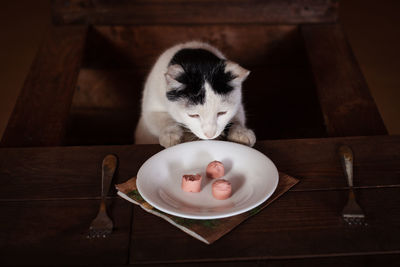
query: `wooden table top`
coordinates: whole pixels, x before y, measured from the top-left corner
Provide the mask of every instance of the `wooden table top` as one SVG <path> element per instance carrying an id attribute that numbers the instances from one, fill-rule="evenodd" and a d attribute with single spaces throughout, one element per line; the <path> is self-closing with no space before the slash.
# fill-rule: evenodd
<path id="1" fill-rule="evenodd" d="M 25 265 L 95 265 L 160 264 L 190 266 L 201 264 L 231 266 L 233 262 L 245 266 L 267 265 L 272 266 L 323 265 L 335 266 L 351 263 L 355 265 L 395 264 L 400 258 L 400 136 L 361 137 L 260 141 L 254 147 L 272 159 L 280 170 L 300 179 L 300 183 L 258 214 L 251 218 L 211 245 L 206 245 L 184 233 L 158 217 L 151 215 L 117 196 L 115 190 L 110 190 L 108 202 L 110 214 L 115 226 L 114 233 L 107 239 L 90 240 L 85 237 L 90 223 L 97 213 L 100 197 L 102 158 L 109 153 L 115 153 L 119 159 L 119 167 L 113 183 L 120 183 L 135 175 L 145 160 L 162 149 L 157 145 L 15 148 L 0 148 L 0 264 Z M 354 181 L 357 200 L 366 213 L 369 227 L 351 228 L 345 226 L 341 218 L 341 212 L 347 200 L 347 186 L 336 148 L 341 144 L 350 145 L 354 152 Z"/>

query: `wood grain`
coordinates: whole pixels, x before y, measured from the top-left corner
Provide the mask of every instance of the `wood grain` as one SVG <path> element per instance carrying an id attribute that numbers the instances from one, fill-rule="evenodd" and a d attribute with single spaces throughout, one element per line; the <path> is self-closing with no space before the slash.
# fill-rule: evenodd
<path id="1" fill-rule="evenodd" d="M 111 2 L 105 1 L 75 0 L 59 0 L 52 3 L 53 22 L 59 24 L 154 24 L 171 23 L 182 24 L 197 23 L 201 24 L 208 23 L 298 23 L 333 22 L 337 20 L 337 1 L 331 0 L 282 1 L 276 0 L 265 1 L 249 0 L 245 1 L 235 0 L 212 1 L 208 0 L 204 1 L 194 0 L 187 1 L 177 0 L 159 1 L 161 0 L 131 1 L 115 0 Z"/>
<path id="2" fill-rule="evenodd" d="M 101 176 L 101 163 L 105 155 L 112 153 L 116 154 L 119 159 L 119 167 L 113 183 L 121 183 L 136 175 L 139 168 L 149 157 L 162 150 L 160 145 L 132 145 L 128 146 L 97 146 L 75 147 L 31 148 L 0 148 L 0 200 L 6 200 L 76 198 L 95 198 L 100 196 Z M 265 141 L 258 142 L 255 148 L 270 157 L 280 170 L 302 180 L 293 190 L 301 191 L 343 189 L 347 188 L 346 182 L 337 152 L 339 144 L 346 144 L 352 147 L 354 154 L 354 186 L 359 187 L 391 187 L 400 185 L 400 136 L 382 136 L 375 137 L 332 138 Z M 110 197 L 114 195 L 115 191 L 110 193 Z"/>
<path id="3" fill-rule="evenodd" d="M 179 43 L 197 40 L 207 42 L 221 50 L 227 58 L 248 68 L 269 65 L 284 65 L 307 66 L 307 58 L 301 34 L 297 25 L 230 24 L 214 24 L 210 25 L 107 25 L 101 26 L 97 25 L 90 27 L 83 66 L 89 68 L 146 68 L 150 69 L 162 52 L 170 47 Z"/>
<path id="4" fill-rule="evenodd" d="M 114 153 L 119 157 L 119 170 L 114 181 L 121 182 L 136 174 L 141 164 L 149 157 L 162 149 L 157 145 L 66 147 L 31 148 L 0 148 L 0 212 L 7 215 L 0 218 L 0 248 L 2 252 L 1 264 L 49 265 L 66 264 L 96 265 L 101 264 L 109 265 L 140 264 L 174 264 L 194 266 L 205 263 L 206 266 L 238 264 L 242 266 L 264 265 L 279 266 L 304 266 L 308 264 L 326 264 L 331 267 L 337 264 L 358 264 L 397 261 L 400 250 L 400 209 L 398 204 L 400 200 L 400 136 L 375 136 L 371 137 L 358 137 L 264 141 L 258 142 L 256 148 L 270 157 L 280 169 L 301 179 L 298 185 L 262 211 L 210 246 L 201 243 L 160 219 L 135 207 L 132 214 L 132 205 L 125 201 L 114 197 L 114 191 L 109 194 L 110 212 L 116 226 L 115 232 L 108 241 L 92 243 L 84 238 L 88 225 L 97 212 L 99 202 L 101 162 L 105 154 Z M 355 175 L 356 195 L 359 203 L 366 213 L 369 225 L 366 229 L 348 228 L 343 225 L 340 214 L 348 196 L 339 160 L 336 156 L 337 144 L 349 144 L 353 149 L 355 160 Z"/>
<path id="5" fill-rule="evenodd" d="M 265 260 L 261 259 L 244 261 L 236 259 L 223 261 L 200 261 L 196 262 L 170 263 L 163 263 L 162 266 L 179 266 L 177 267 L 186 266 L 190 267 L 205 266 L 207 267 L 212 266 L 217 266 L 228 267 L 232 266 L 247 267 L 299 267 L 322 266 L 326 267 L 349 266 L 361 266 L 365 267 L 382 265 L 387 266 L 397 266 L 400 258 L 400 253 L 394 253 L 392 254 L 382 254 L 370 255 L 348 256 L 324 257 L 313 257 L 290 259 L 275 259 Z M 133 264 L 136 266 L 146 266 L 151 267 L 156 266 L 160 266 L 160 264 Z"/>
<path id="6" fill-rule="evenodd" d="M 37 266 L 50 265 L 103 265 L 126 264 L 128 255 L 130 226 L 132 211 L 132 205 L 121 199 L 108 200 L 108 210 L 114 223 L 114 232 L 106 239 L 86 239 L 91 220 L 97 215 L 100 200 L 87 200 L 64 200 L 42 201 L 13 201 L 0 203 L 0 213 L 8 216 L 0 216 L 0 243 L 1 255 L 0 264 L 5 265 L 33 265 Z"/>
<path id="7" fill-rule="evenodd" d="M 134 143 L 134 132 L 140 113 L 140 101 L 145 78 L 148 70 L 144 70 L 140 68 L 132 69 L 88 69 L 84 68 L 80 72 L 78 79 L 78 85 L 75 91 L 69 116 L 66 140 L 67 145 L 100 145 L 110 144 L 114 145 Z"/>
<path id="8" fill-rule="evenodd" d="M 94 26 L 88 33 L 83 62 L 84 69 L 80 72 L 76 91 L 76 69 L 80 63 L 85 31 L 81 29 L 54 33 L 47 43 L 53 53 L 49 53 L 45 45 L 34 66 L 12 116 L 2 142 L 2 146 L 44 146 L 65 144 L 70 145 L 129 144 L 133 142 L 133 132 L 140 113 L 140 97 L 145 77 L 154 61 L 163 50 L 179 41 L 198 39 L 207 41 L 221 49 L 231 59 L 250 69 L 252 73 L 244 85 L 244 98 L 249 127 L 255 130 L 258 140 L 272 139 L 387 134 L 386 130 L 341 30 L 336 25 L 302 26 L 302 32 L 297 25 L 244 25 L 222 24 L 218 25 L 172 25 Z M 77 42 L 59 47 L 57 41 L 81 39 Z M 308 49 L 311 66 L 310 70 L 302 36 Z M 75 91 L 71 107 L 71 96 Z M 337 52 L 328 54 L 329 49 Z M 311 77 L 314 72 L 315 84 Z M 66 47 L 63 52 L 60 47 Z"/>
<path id="9" fill-rule="evenodd" d="M 309 59 L 315 80 L 320 103 L 329 136 L 346 136 L 369 135 L 376 135 L 387 134 L 387 130 L 378 111 L 377 107 L 370 93 L 364 78 L 343 32 L 341 28 L 338 24 L 328 24 L 324 25 L 303 25 L 301 29 L 304 39 Z"/>
<path id="10" fill-rule="evenodd" d="M 397 141 L 400 136 L 378 136 L 374 137 L 361 137 L 308 139 L 265 141 L 256 143 L 255 148 L 267 155 L 276 165 L 279 170 L 302 180 L 294 190 L 338 189 L 346 187 L 347 183 L 343 172 L 337 151 L 340 145 L 344 144 L 348 145 L 352 148 L 354 155 L 354 185 L 357 187 L 372 187 L 380 185 L 395 186 L 400 185 L 400 172 L 398 164 L 400 157 L 400 146 Z"/>
<path id="11" fill-rule="evenodd" d="M 12 147 L 29 146 L 44 146 L 61 145 L 64 141 L 67 120 L 73 94 L 82 57 L 86 33 L 86 27 L 77 27 L 69 26 L 67 27 L 51 28 L 48 37 L 42 45 L 31 68 L 17 101 L 0 144 L 2 146 Z"/>
<path id="12" fill-rule="evenodd" d="M 150 146 L 117 146 L 83 147 L 63 147 L 41 148 L 5 148 L 0 150 L 0 182 L 1 186 L 0 191 L 0 199 L 12 200 L 35 199 L 58 199 L 73 198 L 77 199 L 88 198 L 99 198 L 101 193 L 101 164 L 104 157 L 109 154 L 115 154 L 118 158 L 119 166 L 113 180 L 113 184 L 123 182 L 136 174 L 139 168 L 148 158 L 162 149 L 160 145 L 152 145 Z M 108 195 L 115 196 L 116 192 L 113 185 Z"/>
<path id="13" fill-rule="evenodd" d="M 340 215 L 347 198 L 347 192 L 342 190 L 303 192 L 289 192 L 265 209 L 236 228 L 231 232 L 210 246 L 201 243 L 160 219 L 135 207 L 134 212 L 130 263 L 184 262 L 275 259 L 314 257 L 350 256 L 359 255 L 372 255 L 378 253 L 398 253 L 400 249 L 400 209 L 397 204 L 400 200 L 400 188 L 382 188 L 380 189 L 361 189 L 356 191 L 359 202 L 366 212 L 371 227 L 361 229 L 349 228 L 344 225 Z M 158 240 L 166 240 L 167 246 Z M 163 251 L 155 254 L 154 251 Z"/>

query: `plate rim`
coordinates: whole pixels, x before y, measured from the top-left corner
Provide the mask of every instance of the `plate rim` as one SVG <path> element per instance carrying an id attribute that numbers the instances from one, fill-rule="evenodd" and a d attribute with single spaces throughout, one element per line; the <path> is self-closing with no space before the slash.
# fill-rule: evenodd
<path id="1" fill-rule="evenodd" d="M 245 145 L 227 141 L 215 140 L 199 140 L 195 141 L 181 143 L 176 145 L 162 150 L 153 155 L 144 162 L 140 167 L 137 173 L 137 181 L 136 186 L 141 197 L 148 203 L 152 206 L 161 211 L 167 214 L 178 217 L 183 218 L 200 220 L 219 219 L 235 216 L 246 212 L 260 205 L 269 199 L 276 190 L 279 182 L 279 173 L 276 166 L 272 160 L 263 153 L 251 147 Z M 205 215 L 186 215 L 169 210 L 159 206 L 148 199 L 140 188 L 140 179 L 139 175 L 144 165 L 153 158 L 157 156 L 161 153 L 165 153 L 169 149 L 175 149 L 179 146 L 184 146 L 199 142 L 222 143 L 233 145 L 241 146 L 247 149 L 251 149 L 258 153 L 264 157 L 272 163 L 273 171 L 275 171 L 277 177 L 274 181 L 273 188 L 269 194 L 262 198 L 254 204 L 245 209 L 234 212 L 226 213 L 219 215 L 213 215 L 209 216 Z"/>

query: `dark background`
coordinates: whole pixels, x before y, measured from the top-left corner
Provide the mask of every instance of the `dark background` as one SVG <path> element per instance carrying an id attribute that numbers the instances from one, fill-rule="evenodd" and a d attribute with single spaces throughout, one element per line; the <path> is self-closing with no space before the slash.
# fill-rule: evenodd
<path id="1" fill-rule="evenodd" d="M 340 5 L 340 21 L 343 26 L 357 59 L 388 130 L 390 134 L 400 134 L 400 54 L 399 50 L 400 46 L 400 1 L 396 0 L 377 1 L 369 0 L 341 0 Z M 0 11 L 0 113 L 0 137 L 1 137 L 33 59 L 51 22 L 50 0 L 14 0 L 12 1 L 3 1 Z"/>

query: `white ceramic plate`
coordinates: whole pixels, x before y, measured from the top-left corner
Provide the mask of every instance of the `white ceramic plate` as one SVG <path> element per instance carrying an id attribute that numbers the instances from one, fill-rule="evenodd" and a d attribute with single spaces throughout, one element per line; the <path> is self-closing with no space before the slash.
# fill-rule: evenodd
<path id="1" fill-rule="evenodd" d="M 212 219 L 228 217 L 245 212 L 259 205 L 271 196 L 277 186 L 279 177 L 277 169 L 271 160 L 257 150 L 236 143 L 220 141 L 197 141 L 177 145 L 166 149 L 149 158 L 140 168 L 137 177 L 137 186 L 140 194 L 152 206 L 166 213 L 185 218 L 200 219 Z M 212 196 L 211 187 L 215 179 L 206 178 L 205 171 L 208 163 L 215 160 L 221 161 L 225 167 L 225 175 L 223 179 L 229 180 L 232 185 L 232 196 L 225 200 L 217 200 Z M 182 174 L 192 174 L 198 173 L 203 175 L 201 192 L 197 193 L 184 192 L 181 188 Z"/>

